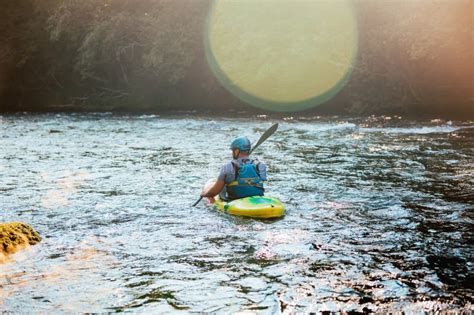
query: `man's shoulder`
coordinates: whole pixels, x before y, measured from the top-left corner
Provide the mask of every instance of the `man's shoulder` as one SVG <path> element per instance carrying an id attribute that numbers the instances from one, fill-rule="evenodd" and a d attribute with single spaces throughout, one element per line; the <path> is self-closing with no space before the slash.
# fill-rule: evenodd
<path id="1" fill-rule="evenodd" d="M 258 157 L 254 157 L 251 159 L 255 162 L 253 163 L 265 164 L 263 165 L 267 164 L 263 161 L 264 160 Z"/>
<path id="2" fill-rule="evenodd" d="M 233 176 L 234 172 L 232 164 L 232 162 L 226 162 L 221 168 L 218 178 L 223 181 L 227 183 L 230 181 L 232 176 Z"/>
<path id="3" fill-rule="evenodd" d="M 227 173 L 232 172 L 232 171 L 234 167 L 232 161 L 230 161 L 226 162 L 222 167 L 222 170 Z"/>

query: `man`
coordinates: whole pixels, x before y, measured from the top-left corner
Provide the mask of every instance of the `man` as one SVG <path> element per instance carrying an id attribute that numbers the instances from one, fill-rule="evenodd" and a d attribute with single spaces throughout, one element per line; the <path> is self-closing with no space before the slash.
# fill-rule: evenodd
<path id="1" fill-rule="evenodd" d="M 217 181 L 207 184 L 202 191 L 201 196 L 211 198 L 219 194 L 222 200 L 230 200 L 253 196 L 262 196 L 264 193 L 263 181 L 266 180 L 266 164 L 250 157 L 251 143 L 247 137 L 239 137 L 232 141 L 231 146 L 233 160 L 225 164 L 221 169 Z"/>

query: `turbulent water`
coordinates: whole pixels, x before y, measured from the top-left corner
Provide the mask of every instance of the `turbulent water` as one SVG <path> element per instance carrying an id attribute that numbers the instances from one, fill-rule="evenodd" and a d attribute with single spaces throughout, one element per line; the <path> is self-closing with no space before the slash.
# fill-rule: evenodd
<path id="1" fill-rule="evenodd" d="M 205 311 L 256 311 L 261 313 L 327 311 L 401 311 L 473 310 L 474 134 L 474 122 L 447 122 L 443 121 L 411 122 L 395 117 L 374 117 L 356 120 L 314 118 L 309 120 L 281 119 L 279 131 L 256 151 L 269 167 L 267 194 L 280 198 L 287 207 L 285 218 L 270 221 L 233 217 L 217 212 L 203 202 L 194 209 L 190 205 L 198 198 L 201 187 L 208 179 L 216 177 L 221 165 L 231 157 L 227 146 L 233 137 L 246 134 L 254 141 L 275 121 L 264 117 L 230 119 L 202 117 L 117 116 L 108 114 L 42 115 L 19 114 L 0 116 L 0 221 L 21 221 L 31 224 L 43 236 L 43 242 L 11 256 L 11 260 L 0 266 L 0 310 L 21 312 Z"/>

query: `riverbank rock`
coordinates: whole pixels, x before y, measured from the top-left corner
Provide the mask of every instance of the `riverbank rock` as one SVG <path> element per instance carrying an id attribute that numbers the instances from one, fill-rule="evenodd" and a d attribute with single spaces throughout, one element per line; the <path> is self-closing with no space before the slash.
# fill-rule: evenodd
<path id="1" fill-rule="evenodd" d="M 39 234 L 29 225 L 21 222 L 11 222 L 9 223 L 0 223 L 0 263 L 5 259 L 7 255 L 15 252 L 30 245 L 34 245 L 40 242 L 41 238 Z"/>

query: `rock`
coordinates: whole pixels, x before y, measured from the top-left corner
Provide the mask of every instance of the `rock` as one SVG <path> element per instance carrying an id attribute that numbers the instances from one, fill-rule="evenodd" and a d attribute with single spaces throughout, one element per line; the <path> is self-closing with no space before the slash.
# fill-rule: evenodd
<path id="1" fill-rule="evenodd" d="M 0 263 L 7 256 L 5 255 L 11 254 L 17 251 L 30 245 L 35 245 L 41 241 L 41 237 L 32 227 L 27 224 L 20 222 L 13 222 L 9 223 L 0 223 Z"/>

